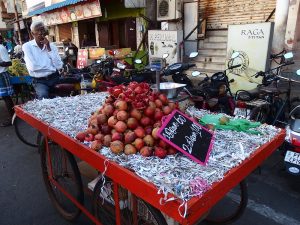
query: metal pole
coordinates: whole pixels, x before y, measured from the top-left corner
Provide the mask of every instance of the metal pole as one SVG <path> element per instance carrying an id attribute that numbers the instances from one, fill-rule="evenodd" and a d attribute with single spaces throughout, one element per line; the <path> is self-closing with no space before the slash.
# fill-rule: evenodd
<path id="1" fill-rule="evenodd" d="M 156 82 L 157 92 L 160 92 L 160 70 L 156 70 Z"/>
<path id="2" fill-rule="evenodd" d="M 17 26 L 18 31 L 18 35 L 19 43 L 22 44 L 21 33 L 20 25 L 19 22 L 19 18 L 16 4 L 16 0 L 14 0 L 14 5 L 15 15 Z"/>

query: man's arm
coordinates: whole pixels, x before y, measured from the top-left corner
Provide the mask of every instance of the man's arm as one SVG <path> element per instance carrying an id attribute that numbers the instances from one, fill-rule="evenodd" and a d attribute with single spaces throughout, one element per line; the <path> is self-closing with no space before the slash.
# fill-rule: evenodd
<path id="1" fill-rule="evenodd" d="M 63 63 L 60 56 L 59 56 L 57 47 L 53 44 L 51 42 L 50 47 L 51 50 L 49 51 L 48 49 L 48 53 L 53 63 L 53 64 L 57 70 L 61 69 L 63 67 Z"/>

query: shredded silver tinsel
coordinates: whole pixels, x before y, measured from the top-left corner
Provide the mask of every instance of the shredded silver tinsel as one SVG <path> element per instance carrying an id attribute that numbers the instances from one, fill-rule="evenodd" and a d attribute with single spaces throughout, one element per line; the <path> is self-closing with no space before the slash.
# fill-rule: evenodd
<path id="1" fill-rule="evenodd" d="M 104 147 L 98 152 L 103 155 L 108 159 L 116 162 L 122 166 L 131 169 L 139 176 L 157 186 L 159 193 L 164 194 L 163 201 L 168 202 L 167 196 L 168 192 L 174 194 L 184 202 L 195 196 L 200 196 L 208 190 L 212 184 L 223 179 L 226 174 L 233 168 L 239 165 L 262 145 L 268 142 L 280 132 L 280 129 L 267 125 L 260 125 L 256 130 L 260 131 L 263 135 L 257 135 L 241 132 L 216 130 L 214 144 L 207 165 L 203 166 L 193 161 L 180 153 L 161 159 L 157 157 L 144 157 L 138 154 L 132 155 L 116 155 L 109 150 L 111 149 Z M 60 98 L 40 100 L 29 102 L 23 106 L 26 111 L 55 128 L 73 137 L 79 132 L 87 129 L 87 120 L 92 113 L 101 107 L 106 96 L 105 92 L 65 98 Z M 200 110 L 190 106 L 185 113 L 198 119 L 209 112 L 204 110 Z"/>

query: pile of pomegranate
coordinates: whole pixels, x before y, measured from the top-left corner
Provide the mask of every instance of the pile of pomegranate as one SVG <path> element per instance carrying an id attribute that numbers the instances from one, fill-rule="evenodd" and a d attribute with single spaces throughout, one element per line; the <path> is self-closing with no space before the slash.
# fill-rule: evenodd
<path id="1" fill-rule="evenodd" d="M 88 126 L 87 130 L 80 132 L 76 135 L 76 139 L 82 142 L 86 141 L 91 143 L 91 148 L 96 151 L 100 149 L 104 146 L 109 147 L 113 153 L 118 154 L 125 153 L 126 155 L 139 153 L 141 155 L 146 157 L 154 155 L 160 158 L 166 157 L 166 155 L 175 154 L 177 151 L 157 136 L 158 131 L 162 124 L 162 118 L 170 114 L 173 110 L 178 108 L 177 104 L 168 101 L 167 97 L 161 93 L 153 93 L 148 84 L 144 83 L 131 82 L 128 86 L 122 85 L 113 87 L 109 89 L 109 94 L 101 108 L 92 114 L 88 121 Z"/>

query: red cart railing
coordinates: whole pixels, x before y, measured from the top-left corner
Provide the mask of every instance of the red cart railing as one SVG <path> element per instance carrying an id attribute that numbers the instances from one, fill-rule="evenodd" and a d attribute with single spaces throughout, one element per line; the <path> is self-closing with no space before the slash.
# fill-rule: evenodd
<path id="1" fill-rule="evenodd" d="M 240 165 L 230 170 L 226 176 L 221 181 L 216 183 L 201 197 L 194 197 L 188 201 L 187 215 L 184 219 L 179 215 L 178 211 L 181 201 L 171 201 L 166 204 L 162 205 L 159 202 L 162 196 L 157 194 L 157 188 L 152 184 L 142 179 L 133 172 L 124 168 L 116 163 L 110 161 L 110 163 L 105 174 L 117 184 L 128 190 L 136 196 L 142 199 L 172 218 L 182 224 L 193 224 L 206 213 L 234 187 L 240 183 L 244 179 L 255 169 L 283 143 L 285 135 L 285 131 L 283 129 L 278 135 L 267 143 L 263 145 L 258 149 Z M 94 151 L 58 130 L 49 126 L 25 111 L 20 107 L 16 105 L 15 109 L 17 116 L 24 120 L 33 127 L 37 129 L 46 137 L 50 139 L 68 151 L 100 172 L 104 172 L 106 158 L 100 154 Z M 94 216 L 79 203 L 75 202 L 76 205 L 91 219 L 96 223 L 99 224 Z M 116 224 L 120 224 L 120 217 L 119 210 L 116 210 Z M 115 190 L 115 202 L 118 203 L 118 192 Z M 73 200 L 66 192 L 65 194 Z M 116 204 L 116 209 L 120 207 Z"/>

